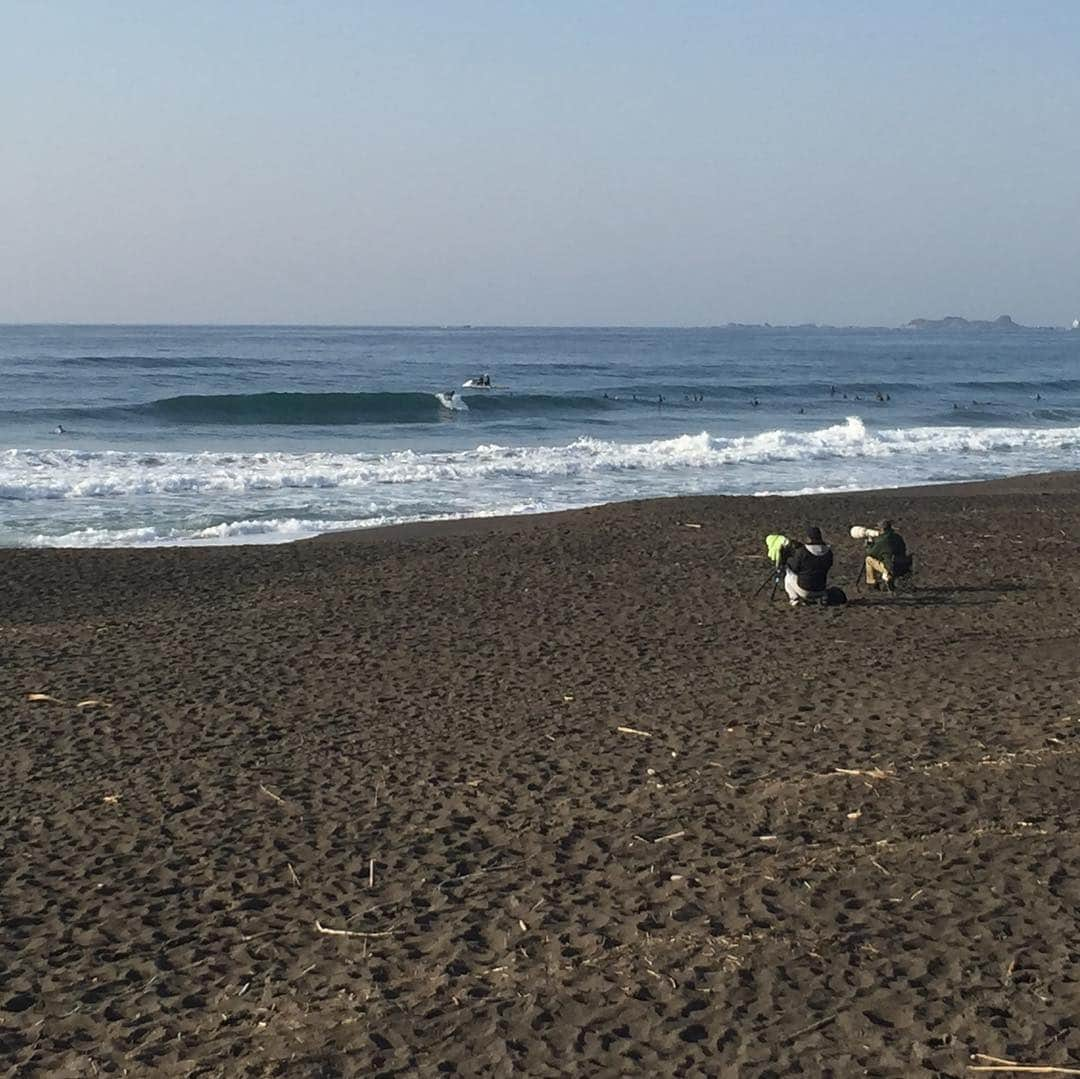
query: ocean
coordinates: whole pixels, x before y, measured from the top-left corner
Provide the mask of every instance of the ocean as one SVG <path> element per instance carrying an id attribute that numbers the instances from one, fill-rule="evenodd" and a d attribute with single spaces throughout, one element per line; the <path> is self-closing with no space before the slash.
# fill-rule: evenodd
<path id="1" fill-rule="evenodd" d="M 89 547 L 278 542 L 325 532 L 430 519 L 525 513 L 676 494 L 752 494 L 864 489 L 1080 468 L 1080 333 L 1050 330 L 944 332 L 911 330 L 738 327 L 693 329 L 71 326 L 0 326 L 0 546 Z M 489 373 L 492 389 L 464 389 L 464 381 Z"/>

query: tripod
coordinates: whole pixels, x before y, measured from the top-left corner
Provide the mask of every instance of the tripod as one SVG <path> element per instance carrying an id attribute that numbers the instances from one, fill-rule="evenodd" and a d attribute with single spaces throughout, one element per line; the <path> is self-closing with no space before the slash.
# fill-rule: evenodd
<path id="1" fill-rule="evenodd" d="M 769 575 L 757 588 L 753 594 L 755 598 L 771 583 L 772 587 L 769 597 L 769 603 L 773 600 L 783 575 L 783 564 L 777 564 Z"/>
<path id="2" fill-rule="evenodd" d="M 860 592 L 864 586 L 865 570 L 865 552 L 859 564 L 853 583 L 853 587 Z"/>

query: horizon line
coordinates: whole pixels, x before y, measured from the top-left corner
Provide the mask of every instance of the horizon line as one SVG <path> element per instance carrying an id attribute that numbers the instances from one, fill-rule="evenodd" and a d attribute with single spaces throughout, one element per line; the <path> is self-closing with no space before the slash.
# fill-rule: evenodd
<path id="1" fill-rule="evenodd" d="M 411 330 L 706 330 L 738 329 L 903 330 L 913 329 L 913 323 L 919 321 L 935 322 L 963 316 L 947 316 L 937 319 L 920 316 L 902 324 L 893 325 L 881 323 L 836 323 L 805 321 L 795 323 L 730 321 L 713 323 L 528 323 L 342 322 L 152 321 L 78 321 L 56 320 L 0 321 L 0 329 L 60 327 L 67 328 L 126 328 L 231 329 L 257 328 L 272 329 L 378 329 Z M 1069 330 L 1075 328 L 1067 324 L 1032 325 L 1013 323 L 1017 330 Z M 964 319 L 971 323 L 993 323 L 993 319 Z"/>

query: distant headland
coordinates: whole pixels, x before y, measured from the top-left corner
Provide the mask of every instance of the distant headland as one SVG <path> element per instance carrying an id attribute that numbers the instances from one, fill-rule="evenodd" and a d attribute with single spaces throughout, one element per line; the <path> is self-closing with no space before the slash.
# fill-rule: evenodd
<path id="1" fill-rule="evenodd" d="M 994 319 L 968 319 L 961 316 L 949 315 L 939 319 L 917 317 L 899 327 L 854 325 L 837 326 L 825 323 L 803 323 L 796 325 L 784 324 L 728 322 L 724 328 L 731 330 L 821 331 L 849 331 L 868 330 L 879 331 L 898 330 L 902 331 L 987 332 L 1055 331 L 1063 328 L 1051 326 L 1031 326 L 1018 323 L 1008 314 L 1003 314 Z M 1080 331 L 1080 319 L 1076 319 L 1070 328 L 1074 331 Z"/>
<path id="2" fill-rule="evenodd" d="M 947 316 L 941 319 L 916 318 L 907 323 L 904 328 L 923 330 L 980 331 L 988 330 L 1001 331 L 1015 331 L 1029 328 L 1016 323 L 1009 315 L 1005 314 L 993 320 L 971 320 L 958 316 Z"/>

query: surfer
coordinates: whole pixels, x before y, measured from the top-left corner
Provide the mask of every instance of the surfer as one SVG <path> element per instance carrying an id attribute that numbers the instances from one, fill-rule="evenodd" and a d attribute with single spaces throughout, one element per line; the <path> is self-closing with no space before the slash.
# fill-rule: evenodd
<path id="1" fill-rule="evenodd" d="M 58 424 L 55 429 L 54 433 L 58 435 L 64 435 L 65 431 L 62 425 Z"/>

